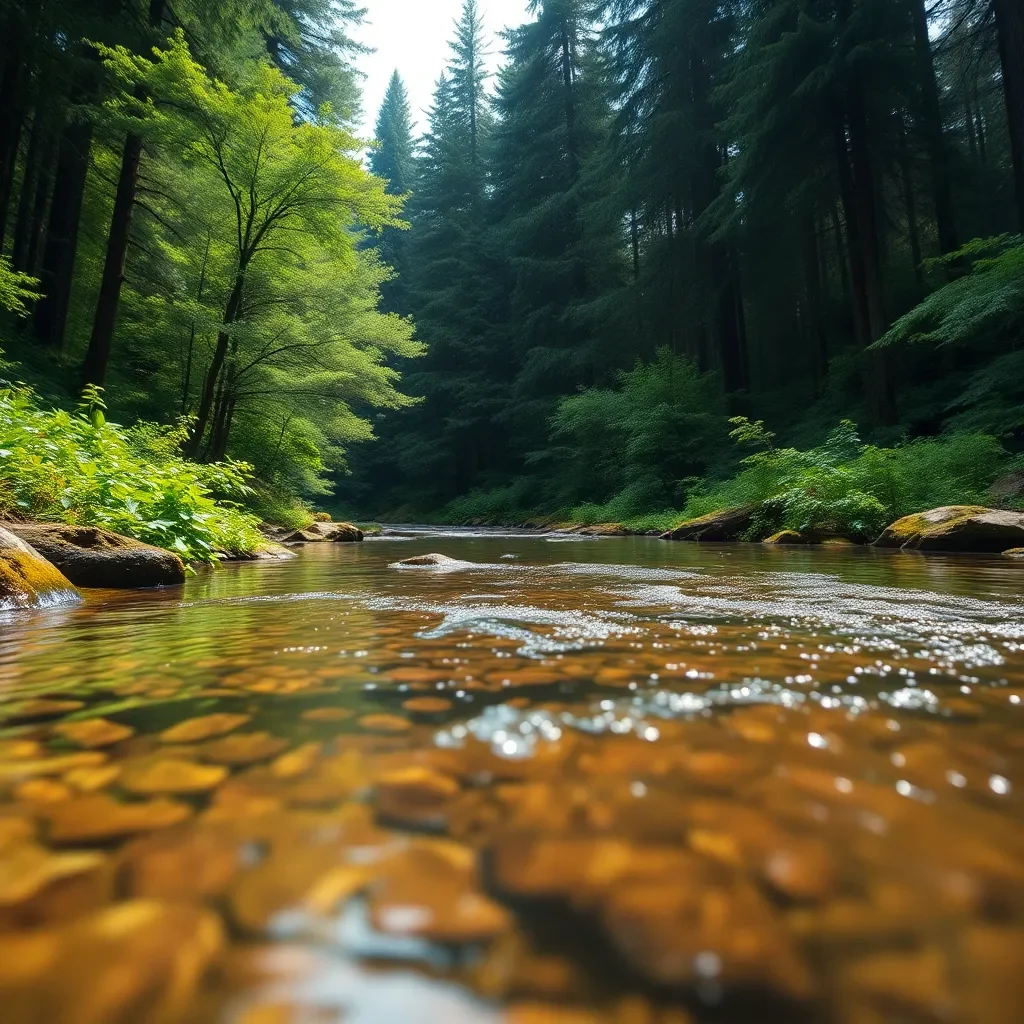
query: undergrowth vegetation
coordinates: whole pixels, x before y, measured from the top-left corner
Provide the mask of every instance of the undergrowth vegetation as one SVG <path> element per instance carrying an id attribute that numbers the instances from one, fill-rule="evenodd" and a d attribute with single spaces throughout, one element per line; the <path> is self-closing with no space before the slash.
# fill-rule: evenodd
<path id="1" fill-rule="evenodd" d="M 189 561 L 215 561 L 217 551 L 241 554 L 253 552 L 263 541 L 257 529 L 259 518 L 241 507 L 254 496 L 246 464 L 233 462 L 203 465 L 181 458 L 181 445 L 187 437 L 187 426 L 167 427 L 142 421 L 129 429 L 106 421 L 100 389 L 88 388 L 75 412 L 41 408 L 32 390 L 22 385 L 0 386 L 0 517 L 96 525 L 176 552 Z"/>
<path id="2" fill-rule="evenodd" d="M 887 449 L 862 443 L 854 423 L 844 420 L 822 446 L 806 450 L 775 447 L 775 436 L 762 425 L 742 418 L 733 420 L 732 439 L 754 452 L 743 458 L 740 471 L 730 479 L 696 489 L 681 514 L 685 520 L 729 506 L 755 505 L 758 509 L 750 535 L 761 538 L 777 530 L 789 529 L 812 535 L 839 535 L 861 540 L 872 540 L 891 522 L 906 515 L 946 504 L 986 504 L 991 481 L 1008 465 L 1008 456 L 997 438 L 982 434 L 956 434 L 945 437 L 911 440 Z"/>

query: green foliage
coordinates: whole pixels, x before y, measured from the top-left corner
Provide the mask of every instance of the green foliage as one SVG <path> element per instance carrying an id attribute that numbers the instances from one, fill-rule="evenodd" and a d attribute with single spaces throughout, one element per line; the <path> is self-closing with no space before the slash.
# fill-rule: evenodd
<path id="1" fill-rule="evenodd" d="M 933 268 L 952 267 L 971 261 L 971 273 L 957 277 L 930 295 L 913 310 L 897 321 L 877 345 L 882 348 L 902 343 L 929 343 L 937 345 L 982 346 L 1001 341 L 1008 344 L 1019 344 L 1024 338 L 1024 236 L 1005 235 L 995 238 L 977 239 L 951 255 L 929 262 Z"/>
<path id="2" fill-rule="evenodd" d="M 989 485 L 1010 461 L 997 439 L 983 434 L 958 434 L 932 439 L 917 439 L 887 449 L 861 443 L 854 423 L 845 420 L 820 447 L 806 450 L 772 447 L 744 457 L 742 470 L 730 480 L 707 487 L 688 502 L 682 518 L 692 518 L 726 507 L 758 505 L 751 537 L 764 537 L 778 529 L 791 529 L 814 535 L 837 535 L 870 541 L 890 522 L 914 512 L 947 504 L 985 504 Z M 733 436 L 742 444 L 770 441 L 762 425 L 739 419 Z"/>
<path id="3" fill-rule="evenodd" d="M 593 388 L 562 400 L 551 425 L 552 446 L 533 461 L 548 464 L 551 478 L 558 482 L 553 497 L 560 507 L 587 501 L 602 509 L 599 521 L 617 521 L 662 509 L 678 507 L 685 502 L 690 480 L 707 472 L 722 455 L 724 444 L 724 411 L 714 377 L 701 373 L 689 362 L 662 348 L 653 363 L 638 363 L 631 371 L 618 374 L 616 389 Z M 594 521 L 595 509 L 575 508 L 570 517 L 584 521 Z"/>
<path id="4" fill-rule="evenodd" d="M 0 309 L 14 314 L 19 317 L 27 317 L 30 305 L 39 298 L 38 287 L 39 282 L 31 276 L 12 270 L 9 259 L 0 255 Z"/>
<path id="5" fill-rule="evenodd" d="M 76 412 L 40 409 L 33 393 L 22 385 L 0 388 L 0 516 L 97 525 L 176 552 L 189 561 L 215 561 L 215 552 L 251 553 L 261 542 L 256 517 L 244 511 L 239 503 L 250 497 L 249 466 L 233 462 L 201 466 L 180 458 L 180 446 L 187 436 L 187 427 L 169 428 L 143 422 L 127 429 L 104 420 L 102 395 L 95 389 L 88 390 Z"/>

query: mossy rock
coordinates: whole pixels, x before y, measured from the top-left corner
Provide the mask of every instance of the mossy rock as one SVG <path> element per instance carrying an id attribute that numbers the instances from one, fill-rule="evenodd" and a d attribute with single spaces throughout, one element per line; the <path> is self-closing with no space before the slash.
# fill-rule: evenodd
<path id="1" fill-rule="evenodd" d="M 793 530 L 783 530 L 765 539 L 762 543 L 772 546 L 790 546 L 803 545 L 811 543 L 804 535 L 797 531 Z"/>
<path id="2" fill-rule="evenodd" d="M 319 543 L 332 542 L 361 542 L 364 538 L 363 532 L 354 525 L 348 523 L 318 522 L 313 523 L 304 529 L 296 531 L 282 538 L 281 542 L 285 544 Z"/>
<path id="3" fill-rule="evenodd" d="M 948 506 L 905 517 L 888 527 L 875 543 L 877 547 L 922 551 L 976 553 L 999 553 L 1016 546 L 1024 546 L 1024 513 L 990 509 L 982 506 Z"/>
<path id="4" fill-rule="evenodd" d="M 672 530 L 662 535 L 662 539 L 677 541 L 693 541 L 714 543 L 740 540 L 750 528 L 756 509 L 755 505 L 721 510 L 683 523 Z"/>
<path id="5" fill-rule="evenodd" d="M 87 588 L 122 589 L 141 589 L 183 584 L 187 569 L 175 553 L 93 526 L 80 526 L 56 523 L 7 524 L 8 529 L 50 561 L 76 586 Z"/>
<path id="6" fill-rule="evenodd" d="M 80 602 L 81 596 L 71 582 L 52 564 L 28 544 L 6 529 L 0 527 L 0 610 L 39 608 L 64 606 Z"/>
<path id="7" fill-rule="evenodd" d="M 582 526 L 577 526 L 571 529 L 571 532 L 581 536 L 602 537 L 622 537 L 627 536 L 631 533 L 622 523 L 605 523 Z"/>
<path id="8" fill-rule="evenodd" d="M 1003 556 L 1012 560 L 1024 561 L 1024 547 L 1018 547 L 1009 549 L 1003 552 Z"/>

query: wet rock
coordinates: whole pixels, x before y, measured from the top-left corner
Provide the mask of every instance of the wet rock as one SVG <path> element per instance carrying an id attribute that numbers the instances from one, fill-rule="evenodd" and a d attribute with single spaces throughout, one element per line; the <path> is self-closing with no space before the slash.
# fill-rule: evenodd
<path id="1" fill-rule="evenodd" d="M 1015 546 L 1024 545 L 1024 513 L 990 509 L 979 506 L 948 506 L 905 517 L 888 527 L 875 543 L 877 547 L 909 550 L 932 551 L 999 553 Z"/>
<path id="2" fill-rule="evenodd" d="M 162 732 L 159 738 L 166 743 L 196 743 L 226 734 L 246 724 L 251 720 L 251 715 L 222 713 L 203 716 L 184 721 Z"/>
<path id="3" fill-rule="evenodd" d="M 55 734 L 81 747 L 93 749 L 111 746 L 132 736 L 135 732 L 132 728 L 100 718 L 63 723 L 53 727 Z"/>
<path id="4" fill-rule="evenodd" d="M 26 608 L 52 607 L 77 603 L 82 599 L 74 586 L 60 570 L 29 544 L 7 529 L 0 527 L 0 610 Z"/>
<path id="5" fill-rule="evenodd" d="M 141 803 L 121 803 L 106 795 L 96 794 L 53 805 L 41 814 L 49 822 L 48 834 L 51 842 L 59 844 L 98 843 L 164 828 L 180 823 L 192 815 L 191 809 L 185 804 L 172 800 L 162 799 Z"/>
<path id="6" fill-rule="evenodd" d="M 411 568 L 430 567 L 446 569 L 458 569 L 467 567 L 473 564 L 453 558 L 440 553 L 430 553 L 409 558 L 393 564 L 391 568 Z"/>
<path id="7" fill-rule="evenodd" d="M 410 699 L 403 702 L 402 707 L 409 712 L 432 715 L 451 710 L 452 702 L 444 698 L 424 696 Z"/>
<path id="8" fill-rule="evenodd" d="M 57 718 L 81 709 L 85 706 L 82 701 L 41 698 L 6 706 L 0 709 L 0 720 L 10 724 Z"/>
<path id="9" fill-rule="evenodd" d="M 20 784 L 15 790 L 14 795 L 19 802 L 30 803 L 55 803 L 74 798 L 74 792 L 64 783 L 48 779 L 33 779 Z"/>
<path id="10" fill-rule="evenodd" d="M 371 732 L 390 733 L 399 733 L 408 731 L 411 727 L 411 723 L 406 719 L 390 714 L 380 713 L 382 714 L 372 714 L 364 716 L 359 719 L 359 725 L 364 729 Z"/>
<path id="11" fill-rule="evenodd" d="M 177 585 L 183 583 L 186 575 L 185 566 L 179 557 L 171 552 L 95 527 L 58 524 L 8 524 L 9 530 L 37 550 L 63 573 L 74 585 L 89 588 L 106 588 L 129 589 Z"/>
<path id="12" fill-rule="evenodd" d="M 5 1024 L 33 1024 L 44 1020 L 66 1024 L 131 1024 L 135 1022 L 179 1020 L 194 998 L 198 984 L 224 944 L 220 921 L 214 913 L 196 907 L 167 905 L 152 901 L 134 901 L 117 904 L 60 927 L 0 936 L 0 988 L 3 992 Z"/>
<path id="13" fill-rule="evenodd" d="M 271 760 L 288 748 L 288 741 L 267 732 L 233 734 L 204 744 L 198 751 L 203 760 L 230 766 L 244 766 Z"/>
<path id="14" fill-rule="evenodd" d="M 9 762 L 0 761 L 0 782 L 14 782 L 35 777 L 60 775 L 78 768 L 91 768 L 104 764 L 107 759 L 106 755 L 97 751 L 84 751 L 58 756 L 35 759 L 21 759 Z"/>
<path id="15" fill-rule="evenodd" d="M 335 707 L 324 707 L 305 710 L 300 717 L 306 721 L 320 723 L 337 723 L 351 719 L 355 713 L 351 710 Z"/>
<path id="16" fill-rule="evenodd" d="M 444 943 L 463 944 L 487 942 L 506 931 L 512 925 L 509 912 L 476 889 L 473 851 L 452 843 L 421 841 L 411 848 L 392 857 L 384 866 L 371 891 L 369 908 L 371 925 L 378 931 L 393 936 L 422 938 Z M 424 879 L 430 879 L 430 885 L 424 885 Z"/>
<path id="17" fill-rule="evenodd" d="M 375 806 L 381 819 L 409 827 L 433 828 L 444 825 L 446 808 L 461 793 L 461 787 L 454 779 L 424 767 L 411 766 L 384 775 L 375 780 L 374 791 Z"/>
<path id="18" fill-rule="evenodd" d="M 301 530 L 296 531 L 283 537 L 281 543 L 287 544 L 334 542 L 350 543 L 363 541 L 364 536 L 361 530 L 349 523 L 316 522 Z"/>
<path id="19" fill-rule="evenodd" d="M 780 546 L 801 545 L 811 543 L 803 534 L 793 530 L 783 530 L 765 539 L 763 543 L 774 546 Z"/>
<path id="20" fill-rule="evenodd" d="M 27 901 L 55 882 L 96 871 L 105 863 L 106 857 L 102 853 L 82 852 L 53 853 L 37 845 L 26 843 L 0 853 L 0 909 L 12 907 Z"/>
<path id="21" fill-rule="evenodd" d="M 228 769 L 219 765 L 201 765 L 188 761 L 176 759 L 163 759 L 127 764 L 122 771 L 120 784 L 128 792 L 139 795 L 189 794 L 208 792 L 221 783 L 228 775 Z"/>
<path id="22" fill-rule="evenodd" d="M 254 550 L 245 560 L 256 561 L 285 561 L 297 559 L 298 554 L 279 543 L 267 541 Z"/>
<path id="23" fill-rule="evenodd" d="M 275 778 L 288 780 L 302 777 L 312 772 L 321 758 L 323 749 L 321 744 L 316 742 L 306 744 L 275 759 L 269 769 Z"/>
<path id="24" fill-rule="evenodd" d="M 120 883 L 132 897 L 165 900 L 171 902 L 187 902 L 216 897 L 225 892 L 243 866 L 243 841 L 224 828 L 209 827 L 168 830 L 137 840 L 120 852 L 118 874 Z"/>
<path id="25" fill-rule="evenodd" d="M 1009 549 L 1003 552 L 1003 556 L 1010 559 L 1024 561 L 1024 547 L 1018 547 Z"/>
<path id="26" fill-rule="evenodd" d="M 369 871 L 357 865 L 345 865 L 337 848 L 322 845 L 292 848 L 274 854 L 262 863 L 243 874 L 231 888 L 229 899 L 234 921 L 249 934 L 262 934 L 272 927 L 278 915 L 285 913 L 293 915 L 304 910 L 307 914 L 327 914 L 366 886 L 372 877 Z"/>
<path id="27" fill-rule="evenodd" d="M 756 508 L 751 505 L 737 508 L 721 510 L 683 523 L 672 530 L 662 535 L 662 539 L 678 541 L 725 542 L 738 540 L 750 527 Z"/>
<path id="28" fill-rule="evenodd" d="M 678 878 L 670 884 L 650 882 L 624 886 L 611 891 L 601 911 L 609 940 L 622 954 L 631 967 L 654 984 L 671 988 L 734 985 L 771 991 L 786 998 L 806 999 L 814 992 L 810 971 L 790 940 L 780 918 L 753 888 L 737 880 L 728 885 L 715 883 L 713 879 Z"/>

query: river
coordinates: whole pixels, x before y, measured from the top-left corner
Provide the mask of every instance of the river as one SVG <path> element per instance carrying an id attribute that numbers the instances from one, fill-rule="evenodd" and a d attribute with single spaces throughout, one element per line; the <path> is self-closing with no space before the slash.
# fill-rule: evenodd
<path id="1" fill-rule="evenodd" d="M 183 1021 L 193 1024 L 404 1024 L 678 1024 L 707 1021 L 1015 1024 L 1024 1019 L 1024 603 L 1022 566 L 1007 561 L 820 549 L 672 544 L 649 538 L 593 539 L 494 532 L 412 530 L 357 545 L 309 545 L 294 562 L 229 565 L 197 574 L 182 590 L 89 594 L 83 606 L 0 618 L 0 987 L 6 1024 L 126 1024 Z M 435 550 L 457 561 L 438 567 L 400 568 L 398 561 Z"/>

